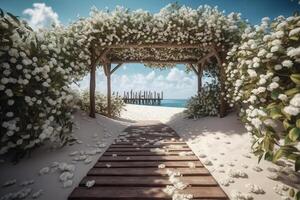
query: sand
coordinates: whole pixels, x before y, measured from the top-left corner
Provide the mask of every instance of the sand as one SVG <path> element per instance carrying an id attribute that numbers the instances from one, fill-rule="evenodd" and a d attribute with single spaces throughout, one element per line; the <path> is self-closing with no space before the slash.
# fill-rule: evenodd
<path id="1" fill-rule="evenodd" d="M 82 111 L 76 112 L 74 120 L 79 127 L 74 133 L 82 142 L 82 144 L 77 144 L 60 149 L 52 150 L 45 146 L 37 150 L 28 158 L 23 159 L 16 165 L 6 162 L 0 164 L 0 185 L 10 180 L 16 179 L 17 183 L 9 187 L 0 187 L 0 197 L 5 194 L 18 191 L 23 188 L 31 188 L 33 193 L 41 189 L 43 190 L 42 195 L 39 199 L 50 200 L 54 198 L 57 200 L 65 200 L 73 189 L 78 185 L 80 181 L 103 153 L 90 156 L 91 162 L 86 165 L 83 160 L 73 164 L 75 165 L 74 177 L 69 180 L 74 181 L 70 187 L 64 188 L 63 183 L 58 180 L 61 173 L 57 170 L 44 175 L 39 175 L 39 171 L 43 168 L 49 166 L 54 162 L 66 162 L 71 165 L 73 157 L 68 154 L 77 151 L 86 151 L 92 149 L 96 142 L 107 145 L 101 148 L 103 152 L 119 134 L 129 125 L 137 121 L 153 120 L 165 123 L 173 128 L 188 144 L 210 171 L 214 177 L 221 185 L 224 191 L 233 199 L 237 199 L 238 196 L 242 197 L 248 194 L 258 200 L 275 200 L 283 199 L 288 194 L 280 181 L 271 180 L 268 176 L 277 174 L 268 170 L 268 168 L 279 169 L 280 167 L 264 160 L 258 165 L 256 157 L 250 153 L 250 137 L 234 112 L 224 118 L 212 117 L 207 117 L 196 120 L 184 118 L 183 108 L 160 107 L 154 106 L 127 105 L 120 118 L 115 120 L 98 115 L 96 119 L 91 119 Z M 22 187 L 18 185 L 25 180 L 34 180 L 34 184 Z M 259 193 L 264 191 L 264 194 L 254 194 L 253 192 Z M 288 179 L 286 183 L 292 183 Z M 294 186 L 300 186 L 294 183 Z M 237 191 L 238 195 L 234 195 Z"/>
<path id="2" fill-rule="evenodd" d="M 274 200 L 285 199 L 288 193 L 281 188 L 286 189 L 282 185 L 282 181 L 274 181 L 267 176 L 275 176 L 279 173 L 270 172 L 267 168 L 280 169 L 280 167 L 272 163 L 262 160 L 258 165 L 258 159 L 251 153 L 251 137 L 247 133 L 242 123 L 239 121 L 236 113 L 231 113 L 224 118 L 212 117 L 207 117 L 195 120 L 193 119 L 187 119 L 183 112 L 185 110 L 181 108 L 155 107 L 149 106 L 127 105 L 127 111 L 122 113 L 122 117 L 131 120 L 158 120 L 172 127 L 188 144 L 201 161 L 208 164 L 206 166 L 221 186 L 231 199 L 235 199 L 239 196 L 244 197 L 248 195 L 252 196 L 256 200 Z M 299 188 L 299 184 L 294 184 L 289 180 L 284 182 Z M 263 188 L 264 194 L 255 194 L 252 192 L 263 192 L 259 190 Z M 240 192 L 243 195 L 235 195 Z M 243 175 L 247 177 L 237 177 Z M 234 183 L 230 183 L 229 181 L 234 181 Z M 235 176 L 232 178 L 228 175 Z"/>
<path id="3" fill-rule="evenodd" d="M 91 156 L 90 155 L 92 161 L 88 164 L 85 164 L 84 161 L 80 161 L 75 164 L 74 178 L 70 179 L 73 181 L 72 187 L 64 188 L 63 183 L 58 180 L 61 173 L 57 170 L 44 175 L 39 175 L 39 171 L 43 168 L 49 166 L 54 162 L 65 162 L 72 165 L 72 160 L 74 157 L 68 155 L 75 151 L 81 151 L 93 149 L 92 145 L 95 145 L 97 141 L 101 141 L 101 143 L 106 144 L 106 147 L 102 148 L 102 153 L 110 144 L 126 126 L 126 123 L 120 121 L 112 120 L 102 116 L 98 115 L 96 119 L 91 119 L 83 112 L 80 111 L 75 114 L 75 121 L 79 128 L 75 128 L 74 133 L 83 144 L 76 144 L 72 146 L 67 146 L 61 149 L 51 150 L 45 146 L 34 151 L 30 157 L 22 159 L 18 164 L 14 165 L 8 162 L 2 163 L 0 165 L 0 197 L 11 192 L 16 192 L 28 187 L 32 189 L 31 195 L 41 189 L 43 190 L 42 194 L 39 199 L 46 200 L 66 200 L 71 191 L 78 185 L 80 181 L 87 173 L 90 168 L 92 168 L 95 163 L 101 155 L 101 153 Z M 1 187 L 3 183 L 16 178 L 16 184 L 9 187 Z M 22 187 L 18 184 L 30 180 L 34 180 L 34 184 Z M 32 199 L 31 197 L 27 199 Z"/>

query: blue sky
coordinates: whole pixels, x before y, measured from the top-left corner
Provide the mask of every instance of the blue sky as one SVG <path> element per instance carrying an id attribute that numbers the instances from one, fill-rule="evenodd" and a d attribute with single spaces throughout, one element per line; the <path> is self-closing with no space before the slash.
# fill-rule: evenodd
<path id="1" fill-rule="evenodd" d="M 169 0 L 49 0 L 43 1 L 21 0 L 0 0 L 0 8 L 26 19 L 34 27 L 47 27 L 52 21 L 61 23 L 65 25 L 72 21 L 76 20 L 78 16 L 83 17 L 89 16 L 91 6 L 95 6 L 100 9 L 114 9 L 117 4 L 133 10 L 141 8 L 153 12 L 158 12 L 161 8 L 170 3 L 177 2 L 180 4 L 196 8 L 201 5 L 207 4 L 212 6 L 216 6 L 227 13 L 234 12 L 240 12 L 243 18 L 248 19 L 251 24 L 258 24 L 262 18 L 267 16 L 273 18 L 279 15 L 289 16 L 295 11 L 300 9 L 298 0 L 290 1 L 292 0 L 179 0 L 175 1 Z M 113 90 L 121 92 L 126 91 L 131 89 L 136 90 L 154 90 L 159 91 L 163 90 L 166 98 L 188 98 L 196 93 L 196 85 L 197 79 L 192 73 L 188 74 L 184 73 L 184 67 L 182 66 L 169 70 L 152 70 L 140 64 L 127 64 L 114 73 L 112 79 Z M 102 70 L 100 68 L 97 73 L 97 91 L 106 92 L 106 84 Z M 87 76 L 80 82 L 81 88 L 88 88 L 89 77 Z M 45 5 L 34 6 L 34 3 L 42 3 Z"/>

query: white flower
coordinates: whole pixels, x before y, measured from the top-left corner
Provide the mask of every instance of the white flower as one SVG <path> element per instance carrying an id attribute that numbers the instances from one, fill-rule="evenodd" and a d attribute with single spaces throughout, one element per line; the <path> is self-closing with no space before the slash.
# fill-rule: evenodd
<path id="1" fill-rule="evenodd" d="M 300 33 L 300 27 L 299 27 L 297 28 L 296 28 L 290 31 L 289 34 L 290 37 L 295 35 L 299 33 Z"/>
<path id="2" fill-rule="evenodd" d="M 283 66 L 288 67 L 288 68 L 293 66 L 293 62 L 290 60 L 284 60 L 282 63 Z"/>
<path id="3" fill-rule="evenodd" d="M 13 117 L 14 115 L 14 113 L 12 112 L 7 112 L 6 115 L 8 117 Z"/>
<path id="4" fill-rule="evenodd" d="M 296 107 L 300 107 L 300 93 L 296 94 L 290 101 L 290 103 L 291 105 Z"/>
<path id="5" fill-rule="evenodd" d="M 253 124 L 258 130 L 259 128 L 262 124 L 261 120 L 258 118 L 253 118 L 251 121 L 252 125 Z"/>
<path id="6" fill-rule="evenodd" d="M 95 184 L 95 180 L 91 180 L 86 182 L 86 187 L 89 188 L 93 187 Z"/>
<path id="7" fill-rule="evenodd" d="M 285 107 L 284 108 L 284 112 L 286 112 L 288 114 L 295 116 L 299 114 L 300 110 L 298 107 L 295 107 L 290 105 Z"/>
<path id="8" fill-rule="evenodd" d="M 266 91 L 266 88 L 264 87 L 259 87 L 258 90 L 259 93 L 262 93 Z"/>
<path id="9" fill-rule="evenodd" d="M 262 85 L 266 83 L 266 79 L 264 78 L 260 78 L 259 83 L 259 85 Z"/>
<path id="10" fill-rule="evenodd" d="M 50 85 L 49 86 L 48 82 L 44 82 L 41 84 L 45 87 L 49 87 Z"/>
<path id="11" fill-rule="evenodd" d="M 278 99 L 282 100 L 283 101 L 289 100 L 288 99 L 287 95 L 283 94 L 280 94 L 278 97 Z"/>
<path id="12" fill-rule="evenodd" d="M 14 104 L 14 100 L 10 99 L 8 101 L 8 105 L 12 106 Z"/>
<path id="13" fill-rule="evenodd" d="M 287 51 L 287 55 L 291 57 L 295 57 L 300 56 L 300 47 L 296 48 L 291 48 Z"/>
<path id="14" fill-rule="evenodd" d="M 7 69 L 3 71 L 3 73 L 5 76 L 9 76 L 11 73 L 11 71 Z"/>
<path id="15" fill-rule="evenodd" d="M 253 65 L 254 68 L 257 68 L 261 65 L 257 62 L 255 62 Z"/>
<path id="16" fill-rule="evenodd" d="M 269 85 L 268 89 L 271 91 L 272 91 L 280 86 L 279 85 L 279 84 L 275 82 L 273 82 Z"/>
<path id="17" fill-rule="evenodd" d="M 278 64 L 274 66 L 274 69 L 277 70 L 281 70 L 282 69 L 282 65 Z"/>
<path id="18" fill-rule="evenodd" d="M 251 78 L 252 77 L 256 77 L 257 75 L 256 71 L 252 70 L 253 69 L 248 69 L 247 71 Z"/>
<path id="19" fill-rule="evenodd" d="M 279 46 L 273 46 L 270 51 L 273 53 L 278 51 L 280 48 Z"/>
<path id="20" fill-rule="evenodd" d="M 6 89 L 5 92 L 8 97 L 12 97 L 13 95 L 13 93 L 11 89 Z"/>
<path id="21" fill-rule="evenodd" d="M 278 38 L 282 38 L 284 36 L 284 32 L 282 31 L 277 31 L 275 34 L 276 37 Z"/>
<path id="22" fill-rule="evenodd" d="M 16 65 L 16 69 L 20 70 L 24 67 L 22 65 L 18 64 Z"/>
<path id="23" fill-rule="evenodd" d="M 4 78 L 1 79 L 1 83 L 5 85 L 6 84 L 9 82 L 9 79 L 4 77 Z"/>

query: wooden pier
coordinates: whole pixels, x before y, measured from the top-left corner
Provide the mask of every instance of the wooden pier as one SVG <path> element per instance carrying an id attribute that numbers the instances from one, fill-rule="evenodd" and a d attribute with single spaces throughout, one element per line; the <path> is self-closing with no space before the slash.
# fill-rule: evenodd
<path id="1" fill-rule="evenodd" d="M 132 90 L 129 92 L 124 92 L 123 96 L 122 98 L 125 103 L 131 104 L 150 105 L 160 105 L 162 100 L 163 100 L 163 92 L 159 92 L 161 93 L 154 91 L 155 92 L 149 91 L 143 91 L 135 92 Z M 120 96 L 117 92 L 116 95 L 116 96 Z"/>

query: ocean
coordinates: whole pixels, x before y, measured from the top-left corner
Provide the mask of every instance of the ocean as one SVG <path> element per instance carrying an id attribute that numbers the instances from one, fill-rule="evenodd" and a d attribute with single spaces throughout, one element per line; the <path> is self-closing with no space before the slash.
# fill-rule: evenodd
<path id="1" fill-rule="evenodd" d="M 161 105 L 159 106 L 170 107 L 177 107 L 182 108 L 186 107 L 186 104 L 188 99 L 164 99 L 161 101 Z"/>

